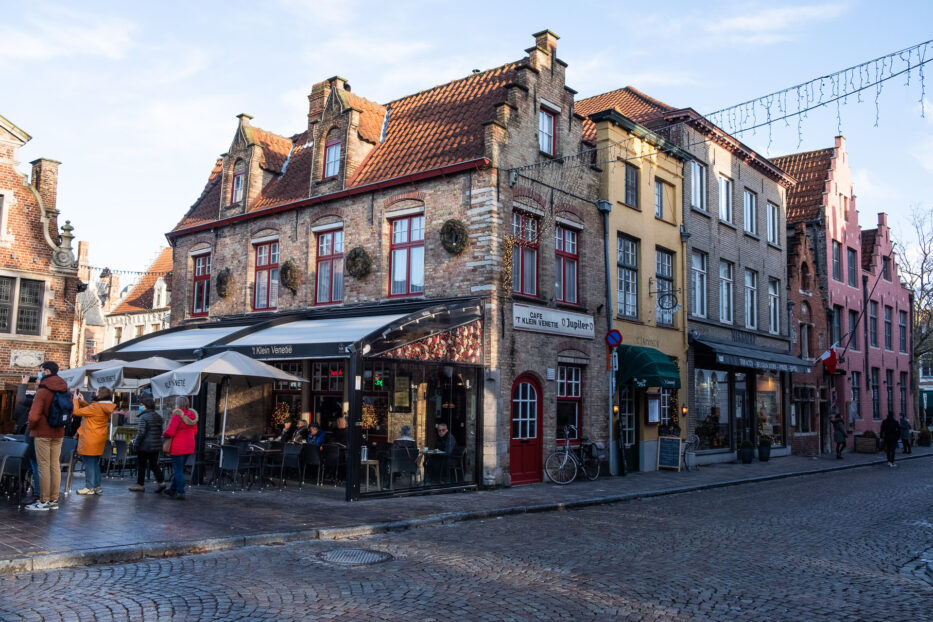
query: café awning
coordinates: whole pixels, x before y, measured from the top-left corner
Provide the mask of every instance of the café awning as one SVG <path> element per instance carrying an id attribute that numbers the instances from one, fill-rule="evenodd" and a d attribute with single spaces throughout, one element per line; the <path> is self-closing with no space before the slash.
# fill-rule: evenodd
<path id="1" fill-rule="evenodd" d="M 807 373 L 811 371 L 812 364 L 785 352 L 750 345 L 735 343 L 728 343 L 702 338 L 693 338 L 691 342 L 703 348 L 709 349 L 719 364 L 756 369 L 766 371 L 802 373 Z"/>
<path id="2" fill-rule="evenodd" d="M 617 348 L 619 363 L 619 369 L 617 375 L 618 387 L 630 381 L 637 387 L 658 387 L 668 389 L 679 389 L 681 385 L 679 370 L 671 357 L 654 348 L 640 346 L 622 345 Z"/>

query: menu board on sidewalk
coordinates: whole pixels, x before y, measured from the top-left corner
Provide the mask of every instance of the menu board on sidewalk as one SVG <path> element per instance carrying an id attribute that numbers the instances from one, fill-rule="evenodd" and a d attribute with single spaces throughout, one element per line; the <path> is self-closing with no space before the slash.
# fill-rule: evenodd
<path id="1" fill-rule="evenodd" d="M 658 438 L 657 469 L 665 468 L 681 470 L 681 441 L 680 437 L 670 436 L 662 436 Z"/>

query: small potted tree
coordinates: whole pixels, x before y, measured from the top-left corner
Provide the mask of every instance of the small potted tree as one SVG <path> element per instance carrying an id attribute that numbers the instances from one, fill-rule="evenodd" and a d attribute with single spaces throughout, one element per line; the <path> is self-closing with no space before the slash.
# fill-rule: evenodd
<path id="1" fill-rule="evenodd" d="M 917 445 L 927 447 L 931 446 L 931 441 L 933 441 L 933 435 L 929 428 L 925 427 L 919 431 L 917 438 Z"/>
<path id="2" fill-rule="evenodd" d="M 746 439 L 741 442 L 738 451 L 739 458 L 743 464 L 751 464 L 754 457 L 754 447 L 751 441 Z"/>
<path id="3" fill-rule="evenodd" d="M 766 434 L 759 435 L 758 451 L 759 461 L 764 462 L 769 461 L 771 448 L 773 442 L 773 436 Z"/>
<path id="4" fill-rule="evenodd" d="M 855 437 L 855 451 L 858 453 L 875 453 L 879 450 L 878 443 L 878 436 L 873 430 L 866 430 L 861 435 Z"/>

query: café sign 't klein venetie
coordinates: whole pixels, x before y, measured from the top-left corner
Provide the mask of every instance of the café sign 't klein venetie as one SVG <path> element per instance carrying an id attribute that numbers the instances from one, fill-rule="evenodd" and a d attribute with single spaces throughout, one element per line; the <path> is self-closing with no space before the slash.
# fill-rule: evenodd
<path id="1" fill-rule="evenodd" d="M 555 334 L 591 339 L 595 339 L 595 321 L 593 316 L 556 309 L 544 307 L 519 304 L 513 304 L 513 327 L 517 330 Z"/>

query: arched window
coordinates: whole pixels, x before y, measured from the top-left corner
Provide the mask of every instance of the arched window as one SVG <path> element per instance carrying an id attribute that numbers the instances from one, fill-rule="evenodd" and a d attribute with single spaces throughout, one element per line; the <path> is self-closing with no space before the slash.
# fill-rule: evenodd
<path id="1" fill-rule="evenodd" d="M 245 193 L 245 174 L 246 168 L 245 163 L 242 159 L 238 159 L 234 164 L 231 182 L 231 195 L 230 204 L 236 204 L 243 200 Z"/>

